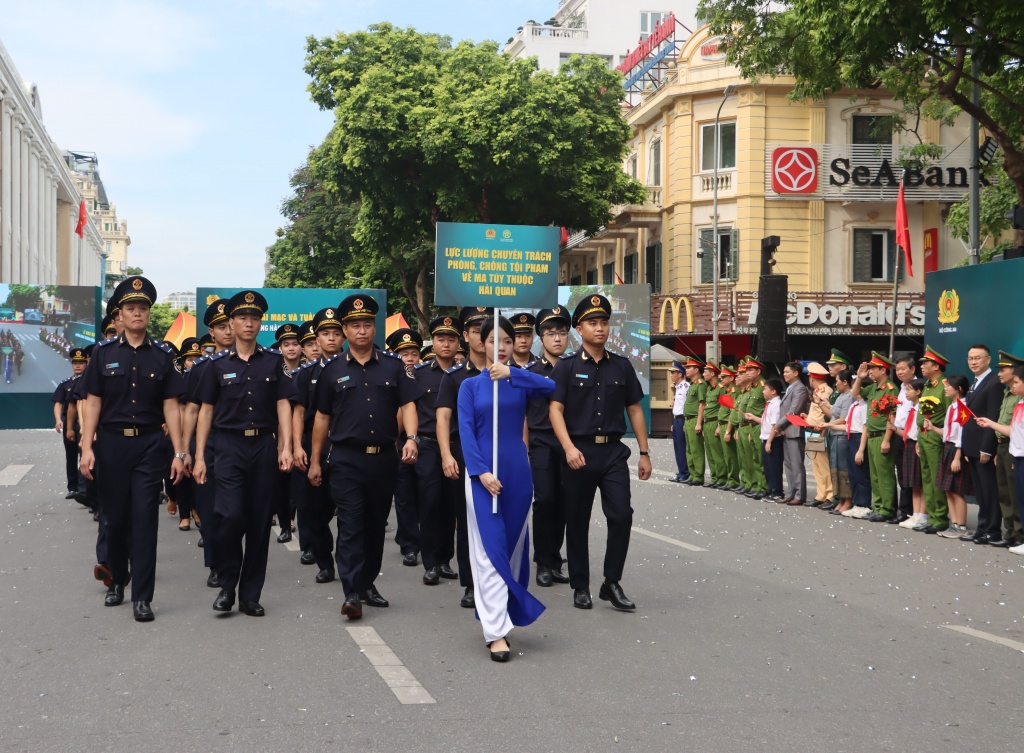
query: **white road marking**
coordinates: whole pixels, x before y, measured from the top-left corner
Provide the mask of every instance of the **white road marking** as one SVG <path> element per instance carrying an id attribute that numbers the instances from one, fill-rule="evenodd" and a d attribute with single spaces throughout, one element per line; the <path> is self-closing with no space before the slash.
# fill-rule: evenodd
<path id="1" fill-rule="evenodd" d="M 687 550 L 695 552 L 706 552 L 706 549 L 684 542 L 650 531 L 634 526 L 632 531 Z"/>
<path id="2" fill-rule="evenodd" d="M 7 465 L 0 473 L 0 486 L 16 486 L 23 478 L 35 465 Z"/>
<path id="3" fill-rule="evenodd" d="M 293 535 L 291 540 L 284 543 L 285 548 L 293 552 L 299 551 L 299 544 L 296 535 Z M 281 533 L 281 529 L 277 526 L 272 526 L 272 535 L 275 537 Z"/>
<path id="4" fill-rule="evenodd" d="M 962 633 L 977 638 L 986 640 L 1024 653 L 1024 643 L 1010 639 L 990 634 L 968 627 L 956 625 L 941 625 L 941 627 Z"/>
<path id="5" fill-rule="evenodd" d="M 386 644 L 373 627 L 346 627 L 347 631 L 366 656 L 378 673 L 402 704 L 436 704 L 435 700 L 423 687 Z"/>
<path id="6" fill-rule="evenodd" d="M 30 352 L 29 354 L 33 359 L 34 360 L 38 360 L 35 354 L 35 353 Z"/>

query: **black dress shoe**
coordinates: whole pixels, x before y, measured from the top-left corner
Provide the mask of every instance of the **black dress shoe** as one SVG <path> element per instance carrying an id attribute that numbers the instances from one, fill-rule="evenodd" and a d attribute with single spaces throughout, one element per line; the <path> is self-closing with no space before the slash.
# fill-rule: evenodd
<path id="1" fill-rule="evenodd" d="M 536 575 L 536 584 L 541 587 L 551 587 L 553 584 L 553 579 L 550 567 L 543 565 L 538 565 Z"/>
<path id="2" fill-rule="evenodd" d="M 825 512 L 835 509 L 836 505 L 831 502 L 827 502 L 823 504 L 818 508 Z"/>
<path id="3" fill-rule="evenodd" d="M 134 620 L 138 622 L 148 622 L 154 620 L 154 615 L 149 602 L 141 601 L 135 601 L 133 604 L 133 610 Z"/>
<path id="4" fill-rule="evenodd" d="M 751 499 L 756 500 L 754 501 L 759 501 L 765 498 L 765 495 L 764 495 L 760 493 L 756 493 L 752 495 L 751 494 Z"/>
<path id="5" fill-rule="evenodd" d="M 277 543 L 286 543 L 292 541 L 292 535 L 290 531 L 286 529 L 287 530 L 282 531 L 277 538 Z"/>
<path id="6" fill-rule="evenodd" d="M 864 519 L 870 522 L 889 522 L 894 519 L 890 517 L 876 512 L 873 512 Z"/>
<path id="7" fill-rule="evenodd" d="M 98 522 L 100 519 L 100 513 L 98 509 L 94 509 L 92 512 L 92 518 L 94 522 Z"/>
<path id="8" fill-rule="evenodd" d="M 316 560 L 315 556 L 310 550 L 306 550 L 301 553 L 300 559 L 300 564 L 305 565 L 310 565 L 315 564 Z"/>
<path id="9" fill-rule="evenodd" d="M 458 579 L 458 573 L 451 568 L 449 564 L 446 564 L 439 565 L 438 570 L 440 577 L 447 579 Z"/>
<path id="10" fill-rule="evenodd" d="M 936 534 L 940 532 L 948 529 L 948 524 L 944 525 L 937 526 L 929 525 L 922 530 L 923 533 L 928 534 Z"/>
<path id="11" fill-rule="evenodd" d="M 703 480 L 699 480 L 693 478 L 687 483 L 691 486 L 698 487 L 702 487 L 705 485 Z"/>
<path id="12" fill-rule="evenodd" d="M 413 551 L 403 555 L 402 565 L 410 567 L 418 565 L 418 552 Z"/>
<path id="13" fill-rule="evenodd" d="M 207 587 L 214 588 L 219 588 L 219 581 L 217 573 L 214 568 L 210 568 L 210 573 L 206 582 Z"/>
<path id="14" fill-rule="evenodd" d="M 814 499 L 808 500 L 803 503 L 803 506 L 814 507 L 820 507 L 823 503 L 822 501 Z"/>
<path id="15" fill-rule="evenodd" d="M 590 593 L 588 589 L 585 588 L 581 589 L 574 589 L 573 606 L 579 609 L 592 609 L 593 605 Z"/>
<path id="16" fill-rule="evenodd" d="M 110 586 L 112 579 L 112 575 L 107 565 L 101 563 L 94 566 L 93 574 L 95 579 L 102 582 L 106 586 Z"/>
<path id="17" fill-rule="evenodd" d="M 971 532 L 969 533 L 958 537 L 959 540 L 963 542 L 968 542 L 982 545 L 986 545 L 988 543 L 985 539 L 984 534 Z"/>
<path id="18" fill-rule="evenodd" d="M 222 589 L 213 603 L 213 610 L 221 612 L 230 612 L 234 606 L 235 602 L 235 595 L 234 590 Z"/>
<path id="19" fill-rule="evenodd" d="M 265 609 L 256 601 L 239 601 L 239 611 L 250 616 L 259 617 L 265 616 Z"/>
<path id="20" fill-rule="evenodd" d="M 510 661 L 511 656 L 510 643 L 505 639 L 508 646 L 508 650 L 500 651 L 489 651 L 491 660 L 500 663 L 506 663 Z M 488 650 L 492 646 L 492 642 L 487 644 Z"/>
<path id="21" fill-rule="evenodd" d="M 433 586 L 439 583 L 440 576 L 438 567 L 432 567 L 425 570 L 422 580 L 425 585 Z"/>
<path id="22" fill-rule="evenodd" d="M 200 548 L 204 548 L 204 540 L 202 536 L 200 536 L 196 545 Z"/>
<path id="23" fill-rule="evenodd" d="M 70 491 L 66 494 L 65 499 L 68 500 L 75 499 L 77 494 L 77 491 Z"/>
<path id="24" fill-rule="evenodd" d="M 112 583 L 109 586 L 104 602 L 104 606 L 110 607 L 117 606 L 123 603 L 124 597 L 124 585 Z"/>
<path id="25" fill-rule="evenodd" d="M 362 616 L 362 606 L 358 596 L 353 595 L 346 598 L 341 608 L 341 614 L 350 620 L 359 620 Z"/>
<path id="26" fill-rule="evenodd" d="M 609 601 L 615 609 L 622 611 L 628 611 L 635 610 L 636 606 L 625 595 L 621 587 L 618 582 L 608 583 L 603 583 L 599 591 L 599 598 L 605 601 Z"/>
<path id="27" fill-rule="evenodd" d="M 375 586 L 369 586 L 366 590 L 362 591 L 359 595 L 362 602 L 366 603 L 367 605 L 379 608 L 385 608 L 389 607 L 389 602 L 379 592 Z"/>
<path id="28" fill-rule="evenodd" d="M 466 587 L 462 598 L 460 601 L 460 606 L 464 608 L 475 608 L 475 596 L 473 587 Z"/>
<path id="29" fill-rule="evenodd" d="M 1008 541 L 996 535 L 992 535 L 990 538 L 989 545 L 994 547 L 1003 548 L 1009 548 L 1012 544 Z"/>
<path id="30" fill-rule="evenodd" d="M 329 583 L 335 580 L 335 571 L 332 569 L 322 569 L 315 575 L 315 582 L 319 584 Z"/>
<path id="31" fill-rule="evenodd" d="M 556 568 L 550 568 L 553 582 L 561 584 L 568 584 L 570 579 L 568 575 L 564 573 L 560 566 Z"/>

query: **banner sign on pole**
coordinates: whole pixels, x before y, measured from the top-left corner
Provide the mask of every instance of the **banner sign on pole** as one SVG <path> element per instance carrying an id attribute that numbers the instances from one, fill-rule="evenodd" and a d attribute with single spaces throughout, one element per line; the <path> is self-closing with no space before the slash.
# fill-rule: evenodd
<path id="1" fill-rule="evenodd" d="M 502 225 L 441 222 L 437 224 L 435 282 L 435 304 L 441 306 L 478 306 L 490 308 L 523 308 L 548 306 L 557 294 L 558 253 L 560 241 L 560 228 L 547 226 Z"/>

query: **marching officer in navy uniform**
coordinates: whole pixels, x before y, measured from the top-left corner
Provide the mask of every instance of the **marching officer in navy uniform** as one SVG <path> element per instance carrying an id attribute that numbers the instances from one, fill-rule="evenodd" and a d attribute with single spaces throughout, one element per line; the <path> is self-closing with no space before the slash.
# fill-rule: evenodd
<path id="1" fill-rule="evenodd" d="M 123 334 L 98 346 L 83 379 L 87 397 L 82 429 L 82 473 L 87 479 L 97 470 L 98 493 L 106 520 L 109 565 L 112 580 L 104 602 L 107 607 L 122 604 L 131 567 L 133 612 L 136 621 L 151 621 L 154 617 L 151 607 L 155 582 L 159 492 L 166 467 L 162 427 L 165 423 L 175 451 L 170 474 L 174 484 L 184 477 L 185 450 L 181 433 L 178 400 L 183 386 L 170 352 L 146 334 L 150 310 L 157 297 L 156 289 L 146 278 L 133 276 L 120 283 L 112 294 L 124 325 Z"/>
<path id="2" fill-rule="evenodd" d="M 274 510 L 280 530 L 277 540 L 278 543 L 286 543 L 292 540 L 294 504 L 290 493 L 292 473 L 290 469 L 289 472 L 280 474 L 276 487 Z M 281 353 L 283 360 L 283 372 L 287 378 L 292 378 L 292 373 L 301 366 L 303 355 L 300 339 L 300 326 L 295 324 L 285 324 L 278 328 L 275 335 L 277 348 Z"/>
<path id="3" fill-rule="evenodd" d="M 101 321 L 101 326 L 100 331 L 104 340 L 118 335 L 116 326 L 115 326 L 113 318 L 105 315 Z"/>
<path id="4" fill-rule="evenodd" d="M 192 368 L 185 373 L 187 404 L 185 414 L 184 438 L 189 456 L 186 460 L 186 467 L 191 471 L 196 459 L 196 428 L 201 402 L 198 392 L 203 373 L 210 367 L 210 355 L 230 349 L 234 343 L 234 333 L 228 316 L 230 301 L 226 299 L 218 299 L 209 304 L 204 314 L 204 323 L 208 328 L 208 332 L 199 342 L 205 351 L 212 351 L 194 362 Z M 216 529 L 217 521 L 213 511 L 216 494 L 216 434 L 211 432 L 206 442 L 203 458 L 206 469 L 206 483 L 196 485 L 196 506 L 201 522 L 201 536 L 197 545 L 204 548 L 204 565 L 209 571 L 206 583 L 209 588 L 219 588 L 217 574 Z"/>
<path id="5" fill-rule="evenodd" d="M 334 505 L 331 499 L 329 485 L 312 486 L 307 475 L 312 447 L 312 439 L 316 409 L 316 394 L 321 375 L 325 366 L 339 355 L 345 341 L 341 323 L 336 308 L 325 308 L 317 312 L 308 324 L 318 344 L 318 357 L 300 367 L 294 375 L 293 406 L 293 439 L 295 466 L 293 473 L 292 494 L 296 502 L 299 521 L 300 543 L 305 553 L 299 559 L 304 565 L 308 559 L 319 567 L 314 581 L 321 584 L 335 580 L 334 539 L 329 525 L 334 515 Z M 304 323 L 303 330 L 305 338 L 306 327 Z"/>
<path id="6" fill-rule="evenodd" d="M 410 464 L 416 462 L 418 438 L 413 377 L 399 358 L 374 348 L 378 304 L 371 296 L 359 293 L 347 297 L 337 306 L 348 345 L 347 352 L 326 365 L 320 375 L 309 472 L 310 481 L 315 487 L 327 482 L 337 510 L 338 526 L 336 562 L 345 597 L 340 613 L 351 621 L 362 616 L 362 602 L 375 607 L 388 607 L 388 603 L 374 585 L 382 563 L 386 527 L 397 476 L 399 456 L 395 446 L 399 436 L 397 417 L 400 411 L 406 438 L 401 449 L 401 461 Z M 331 445 L 326 460 L 330 476 L 324 480 L 321 461 L 328 439 Z"/>
<path id="7" fill-rule="evenodd" d="M 509 317 L 515 336 L 513 344 L 512 362 L 508 365 L 514 364 L 524 368 L 534 360 L 532 352 L 535 336 L 536 317 L 529 313 L 516 313 Z"/>
<path id="8" fill-rule="evenodd" d="M 312 512 L 306 511 L 310 487 L 306 473 L 308 469 L 307 458 L 311 440 L 312 422 L 316 410 L 307 415 L 305 410 L 306 401 L 299 398 L 299 383 L 293 384 L 292 411 L 293 468 L 291 474 L 290 491 L 301 552 L 300 563 L 304 565 L 316 564 L 316 558 L 311 550 L 312 532 Z M 313 318 L 299 325 L 299 343 L 302 349 L 303 364 L 291 375 L 297 379 L 304 369 L 314 367 L 320 361 L 320 352 Z M 333 557 L 329 556 L 325 561 L 333 573 Z M 328 549 L 333 552 L 333 536 Z M 342 342 L 339 323 L 337 331 Z"/>
<path id="9" fill-rule="evenodd" d="M 399 545 L 400 551 L 403 556 L 403 565 L 414 567 L 417 563 L 417 556 L 421 548 L 419 519 L 420 515 L 420 502 L 417 491 L 417 465 L 399 464 L 394 497 L 396 524 L 395 542 Z M 412 328 L 398 328 L 386 340 L 386 345 L 389 351 L 400 357 L 407 367 L 415 368 L 421 361 L 420 350 L 423 345 L 423 337 Z M 400 436 L 400 444 L 404 443 L 404 437 Z"/>
<path id="10" fill-rule="evenodd" d="M 71 348 L 70 357 L 73 374 L 60 382 L 53 393 L 55 429 L 61 436 L 65 452 L 67 491 L 66 499 L 73 499 L 85 505 L 85 490 L 79 486 L 79 465 L 78 426 L 69 424 L 68 413 L 72 400 L 69 393 L 75 384 L 75 379 L 83 374 L 89 360 L 84 348 Z"/>
<path id="11" fill-rule="evenodd" d="M 479 374 L 486 364 L 485 350 L 480 334 L 482 324 L 488 317 L 488 309 L 481 307 L 462 307 L 458 319 L 461 323 L 463 335 L 456 352 L 455 365 L 447 371 L 440 384 L 435 413 L 438 445 L 441 456 L 443 474 L 451 482 L 447 488 L 456 513 L 455 553 L 459 567 L 458 576 L 464 592 L 459 604 L 464 608 L 475 608 L 475 595 L 469 553 L 466 491 L 465 480 L 465 463 L 460 439 L 457 407 L 459 390 L 465 379 Z M 446 541 L 446 550 L 442 556 L 448 562 L 451 558 L 450 544 Z M 458 363 L 458 352 L 464 352 L 465 361 Z"/>
<path id="12" fill-rule="evenodd" d="M 227 309 L 235 339 L 233 347 L 212 356 L 200 379 L 196 394 L 202 405 L 198 419 L 195 470 L 197 484 L 208 483 L 204 449 L 212 430 L 216 435 L 216 482 L 214 510 L 218 583 L 221 589 L 213 604 L 214 611 L 229 612 L 234 607 L 237 587 L 240 611 L 251 616 L 264 616 L 265 610 L 259 602 L 265 580 L 275 483 L 279 472 L 288 472 L 292 463 L 290 380 L 283 372 L 283 357 L 276 351 L 263 348 L 257 342 L 261 321 L 268 307 L 264 296 L 248 289 L 231 297 Z"/>
<path id="13" fill-rule="evenodd" d="M 455 579 L 459 574 L 449 566 L 454 552 L 452 546 L 456 533 L 457 512 L 455 508 L 456 500 L 460 498 L 457 482 L 447 478 L 443 472 L 441 454 L 437 436 L 437 399 L 446 371 L 453 367 L 462 325 L 457 318 L 448 315 L 434 318 L 429 324 L 434 357 L 414 370 L 416 381 L 416 403 L 420 441 L 418 458 L 415 466 L 419 507 L 419 527 L 424 569 L 423 581 L 424 585 L 437 585 L 440 578 Z"/>
<path id="14" fill-rule="evenodd" d="M 642 388 L 635 371 L 627 358 L 610 353 L 605 349 L 612 309 L 608 299 L 600 295 L 584 296 L 575 309 L 572 323 L 584 342 L 578 352 L 559 361 L 551 375 L 557 386 L 550 400 L 550 418 L 553 430 L 565 454 L 562 476 L 566 515 L 566 538 L 570 584 L 574 590 L 574 608 L 591 609 L 588 533 L 595 491 L 600 489 L 603 509 L 609 527 L 604 562 L 604 581 L 598 596 L 622 612 L 635 609 L 635 604 L 626 597 L 620 585 L 628 549 L 632 520 L 630 482 L 628 465 L 629 449 L 621 440 L 626 431 L 624 412 L 628 414 L 640 451 L 639 478 L 646 481 L 652 473 L 646 424 L 641 406 Z"/>
<path id="15" fill-rule="evenodd" d="M 536 581 L 538 586 L 549 587 L 554 583 L 568 583 L 569 579 L 562 569 L 561 549 L 565 533 L 565 514 L 561 479 L 564 454 L 552 428 L 548 398 L 531 400 L 527 408 L 527 421 L 529 437 L 529 453 L 534 489 L 533 522 L 534 560 L 537 566 Z M 568 310 L 560 305 L 538 312 L 535 326 L 542 343 L 542 355 L 525 366 L 528 370 L 550 378 L 558 361 L 566 352 L 569 342 L 568 332 L 571 322 Z"/>

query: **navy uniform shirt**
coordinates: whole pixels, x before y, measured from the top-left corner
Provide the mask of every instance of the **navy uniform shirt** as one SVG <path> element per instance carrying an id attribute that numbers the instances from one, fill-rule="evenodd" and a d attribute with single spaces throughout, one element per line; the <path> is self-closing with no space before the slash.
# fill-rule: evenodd
<path id="1" fill-rule="evenodd" d="M 626 432 L 625 407 L 641 402 L 643 394 L 636 372 L 627 358 L 606 351 L 601 361 L 595 361 L 582 347 L 576 354 L 558 360 L 551 377 L 557 385 L 549 400 L 565 405 L 564 418 L 570 436 L 621 435 Z"/>
<path id="2" fill-rule="evenodd" d="M 413 371 L 413 375 L 416 381 L 415 390 L 418 419 L 418 433 L 436 435 L 436 413 L 437 401 L 440 388 L 446 374 L 437 361 L 433 360 L 416 365 Z"/>
<path id="3" fill-rule="evenodd" d="M 415 400 L 415 381 L 400 358 L 375 349 L 365 365 L 360 364 L 348 351 L 326 365 L 320 375 L 316 393 L 316 411 L 331 416 L 329 439 L 333 442 L 350 442 L 367 446 L 382 445 L 396 442 L 399 434 L 397 416 L 399 408 Z"/>
<path id="4" fill-rule="evenodd" d="M 66 420 L 69 404 L 72 399 L 70 393 L 74 385 L 76 377 L 73 375 L 60 382 L 54 392 L 51 398 L 52 402 L 61 403 L 61 416 L 62 420 Z"/>
<path id="5" fill-rule="evenodd" d="M 257 345 L 247 362 L 239 357 L 234 347 L 210 357 L 209 364 L 200 376 L 196 396 L 201 403 L 214 405 L 212 427 L 221 430 L 278 429 L 277 401 L 291 397 L 292 381 L 285 376 L 282 369 L 283 357 L 275 351 Z"/>
<path id="6" fill-rule="evenodd" d="M 547 396 L 529 401 L 527 408 L 527 423 L 530 432 L 538 431 L 547 432 L 552 432 L 552 426 L 550 421 L 549 402 Z M 551 378 L 555 367 L 555 363 L 549 362 L 546 356 L 542 355 L 535 360 L 530 362 L 525 368 L 534 373 Z"/>
<path id="7" fill-rule="evenodd" d="M 84 371 L 83 374 L 72 378 L 72 381 L 68 391 L 68 396 L 71 401 L 77 402 L 86 399 L 87 396 L 84 389 Z"/>
<path id="8" fill-rule="evenodd" d="M 449 408 L 452 412 L 450 423 L 450 437 L 458 438 L 459 433 L 458 410 L 457 406 L 459 389 L 465 380 L 481 372 L 468 358 L 463 364 L 456 365 L 446 371 L 441 381 L 435 408 L 435 414 L 437 408 Z"/>
<path id="9" fill-rule="evenodd" d="M 316 395 L 319 378 L 326 364 L 331 362 L 339 356 L 335 355 L 328 359 L 319 358 L 314 361 L 307 362 L 292 372 L 294 387 L 291 401 L 295 405 L 300 405 L 305 409 L 303 431 L 304 435 L 312 433 L 317 409 Z"/>
<path id="10" fill-rule="evenodd" d="M 177 399 L 184 386 L 175 367 L 173 356 L 169 349 L 147 336 L 137 349 L 132 347 L 123 335 L 97 344 L 83 379 L 83 392 L 102 398 L 99 425 L 116 424 L 126 427 L 148 427 L 159 426 L 164 423 L 163 400 L 170 398 Z"/>

